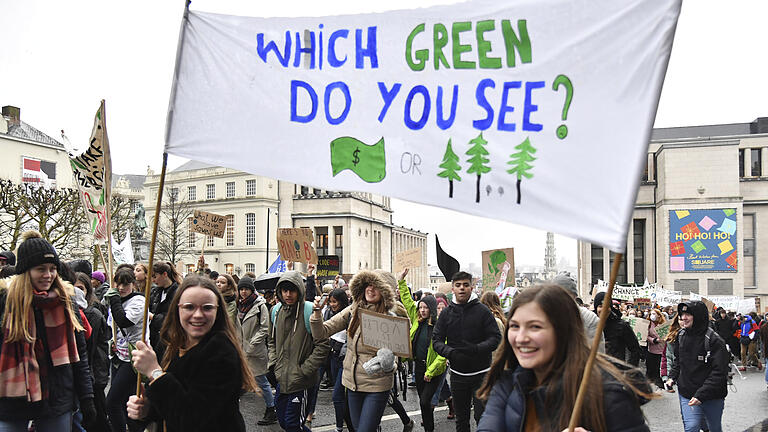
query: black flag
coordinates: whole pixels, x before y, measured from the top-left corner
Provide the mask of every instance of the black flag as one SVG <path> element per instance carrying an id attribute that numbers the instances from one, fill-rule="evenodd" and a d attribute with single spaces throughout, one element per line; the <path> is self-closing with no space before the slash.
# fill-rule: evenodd
<path id="1" fill-rule="evenodd" d="M 435 235 L 436 240 L 436 244 L 437 262 L 439 268 L 445 277 L 446 281 L 451 281 L 454 274 L 460 270 L 460 266 L 458 261 L 454 258 L 446 253 L 441 247 L 437 235 Z"/>

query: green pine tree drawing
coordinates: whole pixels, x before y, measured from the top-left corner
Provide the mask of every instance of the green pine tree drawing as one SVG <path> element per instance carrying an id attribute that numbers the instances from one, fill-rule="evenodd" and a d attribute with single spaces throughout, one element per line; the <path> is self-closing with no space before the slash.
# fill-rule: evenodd
<path id="1" fill-rule="evenodd" d="M 531 144 L 529 138 L 526 138 L 522 143 L 514 148 L 519 151 L 510 155 L 510 161 L 506 163 L 513 167 L 506 171 L 510 174 L 517 174 L 517 204 L 520 204 L 521 200 L 521 194 L 520 187 L 523 176 L 529 179 L 533 177 L 533 174 L 529 171 L 534 167 L 530 163 L 537 159 L 533 155 L 537 150 Z"/>
<path id="2" fill-rule="evenodd" d="M 461 178 L 458 173 L 462 167 L 458 164 L 459 158 L 452 149 L 451 143 L 451 139 L 449 138 L 443 158 L 442 163 L 438 166 L 444 170 L 436 175 L 440 177 L 449 179 L 449 198 L 452 198 L 453 192 L 453 180 L 461 181 Z"/>
<path id="3" fill-rule="evenodd" d="M 476 202 L 480 202 L 480 183 L 481 175 L 490 172 L 491 168 L 486 165 L 490 160 L 486 157 L 489 153 L 484 146 L 488 143 L 482 136 L 482 131 L 479 136 L 469 141 L 472 146 L 466 153 L 466 155 L 473 156 L 467 161 L 471 164 L 467 171 L 470 174 L 474 173 L 477 174 L 476 193 Z"/>

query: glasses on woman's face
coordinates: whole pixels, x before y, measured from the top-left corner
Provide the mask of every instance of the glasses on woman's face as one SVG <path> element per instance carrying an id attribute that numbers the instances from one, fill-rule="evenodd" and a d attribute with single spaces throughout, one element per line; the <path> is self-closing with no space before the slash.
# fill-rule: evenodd
<path id="1" fill-rule="evenodd" d="M 214 313 L 218 307 L 217 305 L 213 304 L 208 304 L 196 305 L 192 303 L 184 303 L 179 305 L 179 309 L 185 313 L 190 314 L 194 314 L 198 308 L 206 315 Z"/>

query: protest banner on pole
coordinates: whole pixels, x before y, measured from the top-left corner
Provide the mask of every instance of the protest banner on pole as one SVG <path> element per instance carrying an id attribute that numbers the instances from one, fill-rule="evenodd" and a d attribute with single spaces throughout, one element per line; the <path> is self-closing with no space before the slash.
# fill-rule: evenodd
<path id="1" fill-rule="evenodd" d="M 504 249 L 487 250 L 482 252 L 481 260 L 482 274 L 482 290 L 495 290 L 500 287 L 497 293 L 509 286 L 515 286 L 514 255 L 514 248 L 506 248 Z"/>
<path id="2" fill-rule="evenodd" d="M 596 0 L 573 6 L 568 0 L 473 0 L 455 4 L 379 13 L 293 18 L 256 18 L 192 11 L 185 17 L 169 111 L 166 153 L 325 189 L 369 192 L 554 231 L 623 252 L 670 51 L 682 0 Z M 242 157 L 257 151 L 259 158 Z"/>
<path id="3" fill-rule="evenodd" d="M 212 237 L 223 238 L 226 226 L 226 217 L 224 216 L 199 210 L 194 210 L 191 228 L 193 232 L 203 234 Z M 203 240 L 205 243 L 206 239 Z"/>
<path id="4" fill-rule="evenodd" d="M 280 255 L 287 261 L 299 262 L 311 264 L 318 264 L 318 257 L 316 251 L 313 245 L 313 231 L 308 228 L 279 228 L 277 231 L 277 239 Z"/>
<path id="5" fill-rule="evenodd" d="M 414 269 L 422 266 L 422 248 L 414 248 L 396 253 L 393 268 L 393 273 L 398 276 L 405 268 Z"/>
<path id="6" fill-rule="evenodd" d="M 319 256 L 316 271 L 316 275 L 318 279 L 332 278 L 340 273 L 340 263 L 339 256 L 335 255 L 328 256 Z"/>
<path id="7" fill-rule="evenodd" d="M 364 346 L 375 349 L 388 348 L 397 356 L 405 358 L 412 358 L 410 338 L 409 334 L 410 328 L 410 323 L 409 319 L 402 317 L 397 317 L 373 312 L 363 309 L 358 309 L 360 316 L 361 339 Z"/>
<path id="8" fill-rule="evenodd" d="M 650 321 L 643 318 L 630 316 L 628 317 L 621 317 L 629 323 L 633 330 L 633 332 L 636 336 L 639 344 L 642 346 L 647 346 L 647 339 L 650 323 Z"/>
<path id="9" fill-rule="evenodd" d="M 112 249 L 114 260 L 119 264 L 127 263 L 131 264 L 135 264 L 135 261 L 130 234 L 129 232 L 126 232 L 126 236 L 122 243 L 117 243 L 113 237 L 112 240 Z"/>

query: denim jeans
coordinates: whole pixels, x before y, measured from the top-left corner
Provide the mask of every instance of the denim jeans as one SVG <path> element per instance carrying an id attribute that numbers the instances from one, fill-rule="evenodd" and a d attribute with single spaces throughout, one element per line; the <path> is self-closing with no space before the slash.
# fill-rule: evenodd
<path id="1" fill-rule="evenodd" d="M 35 432 L 70 432 L 72 425 L 72 413 L 66 413 L 55 417 L 34 420 L 35 428 Z M 16 420 L 12 421 L 0 420 L 0 432 L 27 432 L 29 420 Z"/>
<path id="2" fill-rule="evenodd" d="M 470 410 L 474 405 L 474 417 L 478 425 L 484 410 L 484 402 L 476 397 L 475 393 L 481 385 L 485 376 L 485 373 L 469 376 L 463 376 L 455 373 L 451 373 L 451 389 L 456 419 L 456 432 L 470 432 Z"/>
<path id="3" fill-rule="evenodd" d="M 376 392 L 372 393 L 364 392 L 360 392 L 348 390 L 348 398 L 350 413 L 354 429 L 358 432 L 375 432 L 380 423 L 389 397 L 390 391 Z"/>
<path id="4" fill-rule="evenodd" d="M 272 389 L 266 374 L 264 375 L 260 375 L 255 377 L 256 382 L 261 390 L 264 401 L 267 408 L 273 407 L 275 406 L 274 397 L 272 393 Z"/>
<path id="5" fill-rule="evenodd" d="M 722 432 L 721 420 L 724 407 L 724 399 L 718 399 L 703 401 L 700 405 L 688 406 L 689 399 L 679 395 L 681 413 L 685 432 L 698 432 L 702 429 L 712 432 Z"/>
<path id="6" fill-rule="evenodd" d="M 441 400 L 445 401 L 451 398 L 451 392 L 449 384 L 447 379 L 448 375 L 448 370 L 441 375 L 437 389 L 432 399 L 432 405 L 437 406 Z"/>
<path id="7" fill-rule="evenodd" d="M 334 407 L 336 428 L 339 429 L 343 427 L 346 407 L 345 398 L 346 398 L 345 389 L 342 384 L 343 366 L 343 357 L 340 358 L 331 353 L 330 358 L 330 372 L 332 380 L 334 384 L 332 398 Z"/>

